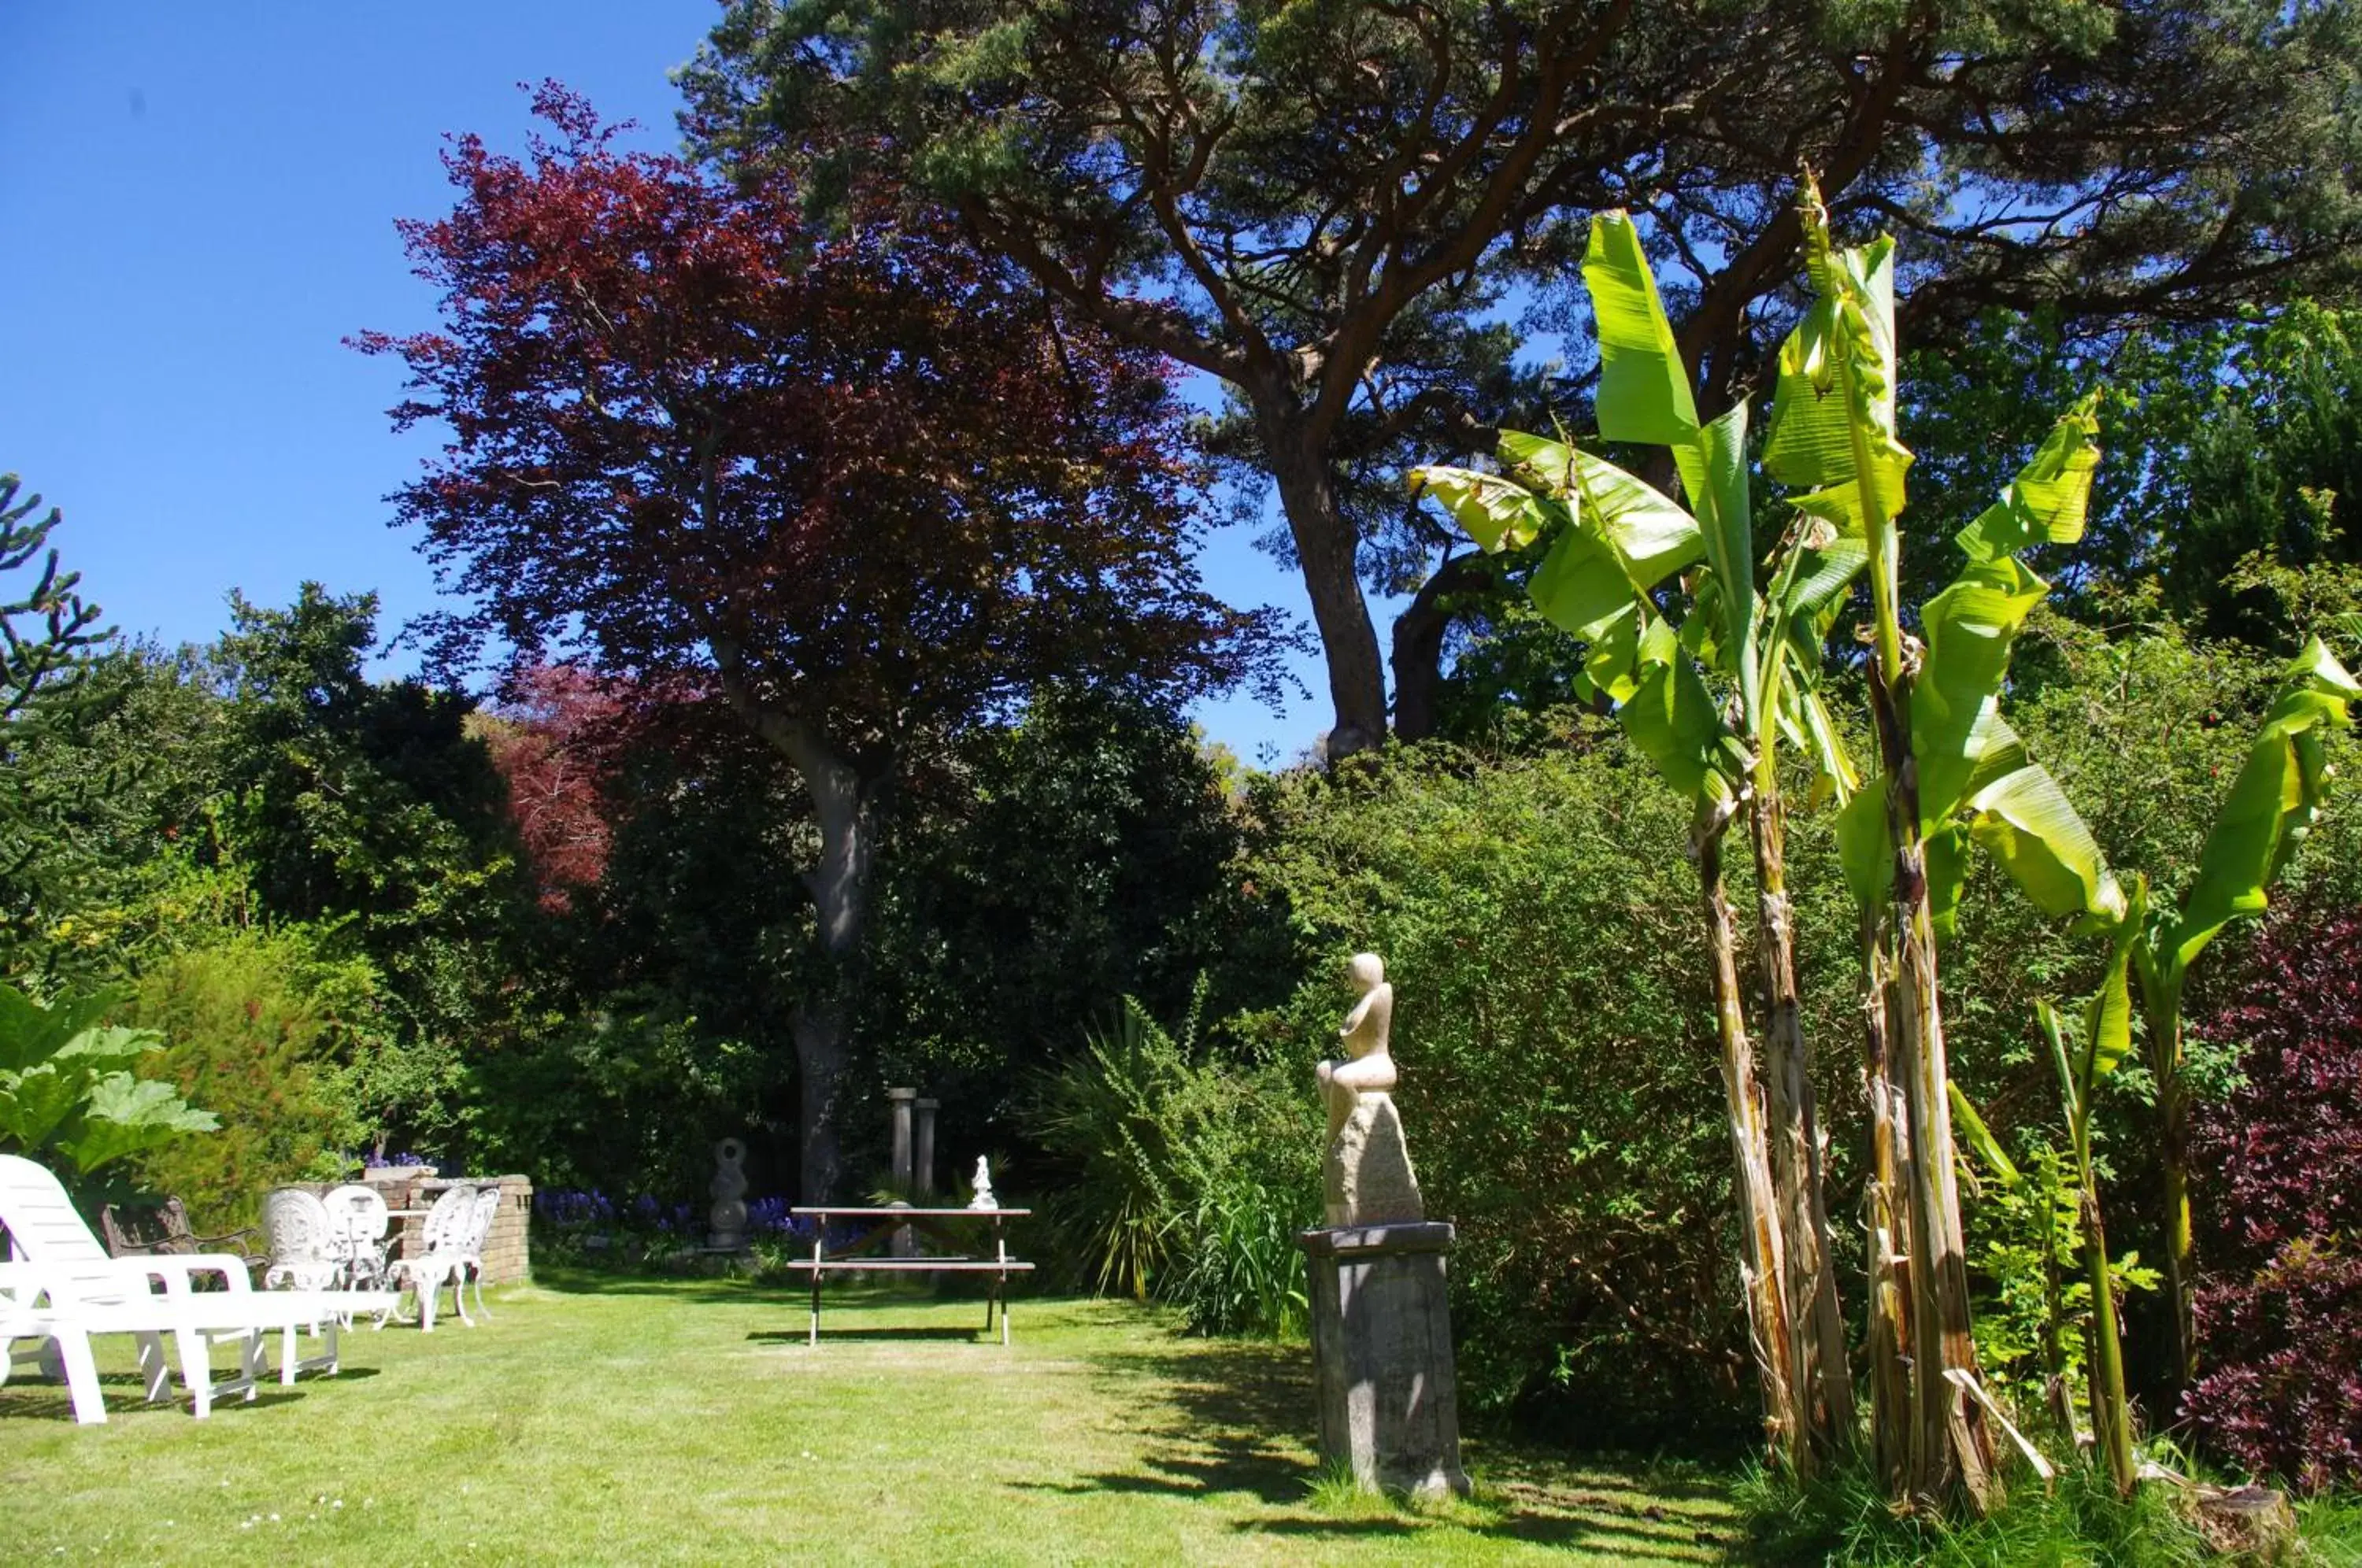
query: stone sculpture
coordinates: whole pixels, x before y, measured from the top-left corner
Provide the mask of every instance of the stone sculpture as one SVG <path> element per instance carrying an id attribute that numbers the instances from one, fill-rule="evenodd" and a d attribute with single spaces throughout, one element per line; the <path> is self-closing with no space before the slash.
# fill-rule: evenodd
<path id="1" fill-rule="evenodd" d="M 988 1158 L 979 1156 L 977 1161 L 973 1182 L 973 1196 L 968 1205 L 971 1209 L 988 1210 L 999 1209 L 999 1204 L 991 1187 Z"/>
<path id="2" fill-rule="evenodd" d="M 1351 960 L 1351 976 L 1363 993 L 1339 1032 L 1344 1056 L 1323 1060 L 1317 1074 L 1328 1114 L 1329 1139 L 1324 1167 L 1326 1218 L 1331 1227 L 1414 1222 L 1425 1219 L 1424 1206 L 1390 1093 L 1398 1077 L 1389 1049 L 1393 995 L 1378 955 L 1363 953 Z"/>
<path id="3" fill-rule="evenodd" d="M 715 1144 L 716 1171 L 709 1188 L 715 1200 L 710 1211 L 709 1246 L 715 1250 L 735 1250 L 745 1245 L 745 1231 L 748 1216 L 744 1198 L 748 1183 L 742 1167 L 745 1148 L 735 1137 L 726 1137 Z"/>
<path id="4" fill-rule="evenodd" d="M 1428 1220 L 1390 1093 L 1398 1079 L 1389 1047 L 1393 994 L 1378 955 L 1362 953 L 1351 961 L 1351 974 L 1362 994 L 1339 1032 L 1344 1055 L 1320 1062 L 1317 1076 L 1328 1115 L 1329 1139 L 1324 1174 L 1327 1226 L 1298 1237 L 1308 1262 L 1315 1389 L 1323 1458 L 1349 1468 L 1360 1486 L 1428 1496 L 1468 1494 L 1470 1485 L 1461 1464 L 1456 1409 L 1456 1376 L 1447 1297 L 1447 1258 L 1455 1240 L 1451 1224 Z"/>

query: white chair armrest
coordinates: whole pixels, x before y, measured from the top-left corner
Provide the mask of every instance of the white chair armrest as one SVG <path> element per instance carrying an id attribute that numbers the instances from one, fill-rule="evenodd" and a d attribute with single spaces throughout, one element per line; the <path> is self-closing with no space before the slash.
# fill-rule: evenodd
<path id="1" fill-rule="evenodd" d="M 162 1282 L 168 1296 L 193 1295 L 194 1278 L 200 1275 L 219 1277 L 225 1292 L 231 1294 L 249 1293 L 253 1286 L 246 1260 L 235 1254 L 217 1253 L 210 1254 L 163 1254 L 119 1260 Z"/>

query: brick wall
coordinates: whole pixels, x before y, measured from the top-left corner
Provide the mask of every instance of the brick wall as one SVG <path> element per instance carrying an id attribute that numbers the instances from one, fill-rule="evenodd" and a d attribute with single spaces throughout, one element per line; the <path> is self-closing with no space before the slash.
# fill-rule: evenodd
<path id="1" fill-rule="evenodd" d="M 428 1209 L 447 1188 L 462 1184 L 480 1187 L 496 1183 L 502 1190 L 502 1202 L 488 1236 L 484 1252 L 485 1283 L 491 1286 L 530 1278 L 529 1224 L 533 1189 L 530 1180 L 521 1175 L 444 1178 L 418 1167 L 384 1167 L 364 1171 L 362 1181 L 381 1190 L 391 1209 Z M 424 1253 L 424 1218 L 395 1221 L 400 1242 L 393 1255 L 400 1257 Z M 331 1184 L 304 1184 L 316 1192 L 326 1193 Z"/>

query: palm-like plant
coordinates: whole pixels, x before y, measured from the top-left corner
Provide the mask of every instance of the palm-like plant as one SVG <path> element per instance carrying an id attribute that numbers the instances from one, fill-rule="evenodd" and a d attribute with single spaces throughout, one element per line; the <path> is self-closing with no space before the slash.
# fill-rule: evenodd
<path id="1" fill-rule="evenodd" d="M 1819 640 L 1865 554 L 1810 519 L 1777 549 L 1769 591 L 1757 591 L 1743 402 L 1709 423 L 1702 423 L 1635 228 L 1622 213 L 1595 218 L 1584 271 L 1597 318 L 1604 366 L 1596 412 L 1605 439 L 1666 447 L 1683 480 L 1687 511 L 1631 473 L 1563 441 L 1504 432 L 1501 475 L 1433 466 L 1414 476 L 1488 550 L 1555 537 L 1530 586 L 1537 607 L 1587 646 L 1583 683 L 1616 704 L 1621 725 L 1667 784 L 1688 802 L 1742 1230 L 1742 1274 L 1772 1448 L 1799 1474 L 1851 1439 L 1852 1396 L 1828 1244 L 1817 1115 L 1797 999 L 1776 750 L 1783 734 L 1809 738 L 1816 761 L 1850 778 L 1816 690 Z M 1759 872 L 1758 950 L 1767 1009 L 1766 1074 L 1759 1078 L 1737 966 L 1736 924 L 1721 870 L 1724 838 L 1743 812 Z M 1659 613 L 1655 596 L 1682 572 L 1692 602 L 1678 631 Z M 1716 673 L 1727 690 L 1718 700 L 1702 671 Z"/>
<path id="2" fill-rule="evenodd" d="M 2162 1125 L 2162 1199 L 2167 1232 L 2167 1275 L 2174 1309 L 2177 1379 L 2186 1387 L 2197 1375 L 2191 1309 L 2195 1270 L 2187 1165 L 2191 1099 L 2183 1070 L 2182 997 L 2189 971 L 2217 934 L 2235 919 L 2259 914 L 2268 907 L 2269 888 L 2301 843 L 2326 794 L 2329 779 L 2323 736 L 2350 723 L 2350 704 L 2362 698 L 2362 688 L 2316 636 L 2287 668 L 2283 683 L 2204 842 L 2196 879 L 2177 909 L 2162 896 L 2150 899 L 2132 955 L 2148 1034 L 2148 1055 Z"/>

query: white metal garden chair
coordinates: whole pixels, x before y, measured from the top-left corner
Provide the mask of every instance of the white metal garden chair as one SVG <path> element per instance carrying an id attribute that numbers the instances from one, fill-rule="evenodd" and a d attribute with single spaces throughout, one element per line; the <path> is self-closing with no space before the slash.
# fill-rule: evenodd
<path id="1" fill-rule="evenodd" d="M 502 1190 L 495 1185 L 478 1189 L 470 1219 L 470 1225 L 460 1259 L 461 1283 L 473 1282 L 477 1314 L 488 1320 L 491 1318 L 483 1298 L 484 1252 L 502 1203 Z"/>
<path id="2" fill-rule="evenodd" d="M 345 1283 L 351 1288 L 371 1288 L 386 1272 L 391 1214 L 382 1194 L 373 1187 L 356 1183 L 334 1187 L 322 1200 L 329 1215 L 333 1245 L 343 1267 Z"/>
<path id="3" fill-rule="evenodd" d="M 0 1155 L 0 1227 L 6 1229 L 14 1262 L 30 1265 L 30 1275 L 16 1277 L 11 1314 L 17 1326 L 46 1324 L 72 1384 L 72 1336 L 121 1331 L 136 1336 L 149 1400 L 164 1398 L 170 1390 L 161 1342 L 170 1333 L 180 1351 L 182 1378 L 199 1417 L 208 1414 L 215 1395 L 242 1392 L 251 1400 L 263 1363 L 262 1334 L 273 1329 L 284 1332 L 281 1381 L 292 1384 L 302 1369 L 336 1370 L 337 1317 L 357 1310 L 379 1310 L 388 1299 L 377 1292 L 256 1291 L 243 1259 L 231 1254 L 174 1254 L 116 1259 L 108 1255 L 50 1170 L 22 1156 Z M 237 1374 L 218 1385 L 212 1378 L 211 1349 L 225 1341 L 238 1347 Z M 298 1359 L 295 1334 L 305 1328 L 327 1333 L 326 1351 L 318 1357 Z M 105 1420 L 103 1404 L 76 1402 L 78 1419 Z M 200 1278 L 215 1284 L 210 1291 L 196 1288 Z"/>
<path id="4" fill-rule="evenodd" d="M 388 1268 L 388 1283 L 405 1285 L 418 1298 L 423 1331 L 431 1332 L 435 1325 L 436 1296 L 447 1280 L 454 1291 L 454 1307 L 465 1325 L 474 1327 L 462 1294 L 464 1268 L 475 1217 L 477 1188 L 464 1182 L 447 1188 L 431 1209 L 424 1223 L 422 1253 L 394 1261 Z"/>
<path id="5" fill-rule="evenodd" d="M 302 1188 L 271 1189 L 264 1198 L 262 1226 L 270 1258 L 262 1276 L 265 1288 L 286 1286 L 308 1290 L 329 1290 L 343 1283 L 344 1268 L 340 1253 L 340 1230 L 321 1198 Z"/>

